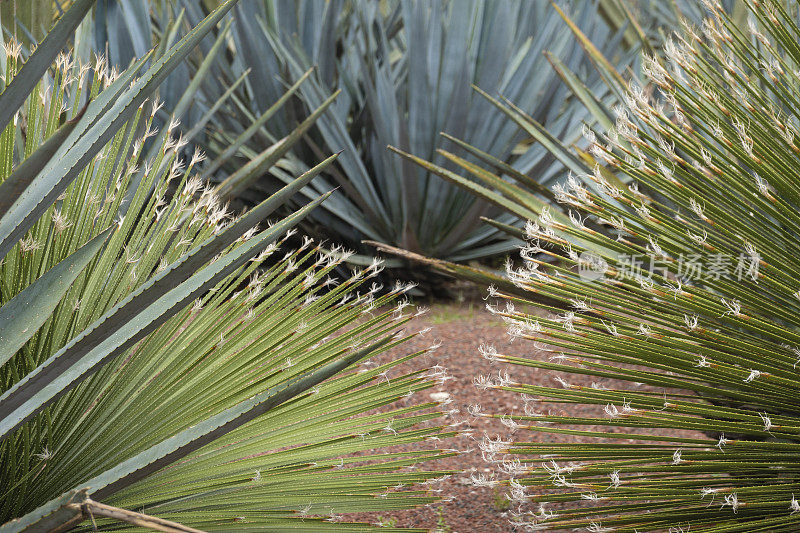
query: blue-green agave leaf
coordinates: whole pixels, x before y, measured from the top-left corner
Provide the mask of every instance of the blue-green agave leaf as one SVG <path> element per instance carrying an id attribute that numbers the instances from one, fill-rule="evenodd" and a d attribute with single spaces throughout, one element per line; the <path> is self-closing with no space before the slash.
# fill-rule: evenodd
<path id="1" fill-rule="evenodd" d="M 95 237 L 69 256 L 53 267 L 0 308 L 0 366 L 6 362 L 28 341 L 51 314 L 79 274 L 99 252 L 112 230 L 108 229 Z"/>

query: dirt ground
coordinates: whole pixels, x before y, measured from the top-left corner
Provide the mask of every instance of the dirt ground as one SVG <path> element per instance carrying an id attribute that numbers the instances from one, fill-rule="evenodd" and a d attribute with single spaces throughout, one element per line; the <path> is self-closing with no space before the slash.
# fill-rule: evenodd
<path id="1" fill-rule="evenodd" d="M 417 362 L 428 366 L 439 365 L 446 368 L 452 379 L 425 392 L 435 400 L 442 397 L 435 394 L 448 393 L 452 403 L 446 407 L 460 412 L 448 418 L 448 423 L 463 422 L 462 429 L 471 428 L 472 436 L 453 437 L 437 443 L 439 448 L 455 448 L 466 452 L 461 455 L 426 464 L 426 468 L 462 471 L 435 485 L 443 501 L 438 504 L 406 511 L 353 516 L 346 518 L 401 527 L 425 528 L 439 533 L 506 532 L 519 531 L 505 516 L 509 506 L 504 487 L 476 488 L 470 482 L 470 473 L 489 475 L 492 470 L 482 459 L 477 443 L 484 435 L 509 437 L 509 430 L 499 420 L 473 417 L 466 411 L 469 406 L 479 404 L 483 413 L 512 413 L 522 411 L 523 403 L 519 394 L 493 390 L 481 391 L 473 383 L 473 378 L 480 375 L 497 374 L 498 370 L 507 371 L 516 382 L 553 384 L 551 373 L 536 369 L 493 364 L 479 354 L 478 348 L 482 343 L 494 345 L 499 353 L 537 357 L 548 357 L 534 349 L 531 342 L 511 342 L 503 323 L 486 311 L 483 301 L 479 299 L 471 302 L 435 305 L 424 315 L 416 319 L 409 325 L 410 329 L 432 328 L 425 335 L 397 348 L 398 354 L 385 354 L 376 361 L 424 348 L 435 341 L 443 345 L 428 359 Z M 545 438 L 567 438 L 556 434 Z"/>
<path id="2" fill-rule="evenodd" d="M 512 342 L 500 320 L 489 313 L 481 299 L 468 302 L 433 305 L 426 315 L 414 319 L 408 328 L 431 329 L 422 337 L 416 338 L 388 353 L 376 358 L 376 362 L 425 348 L 435 341 L 442 346 L 428 358 L 420 358 L 413 364 L 431 367 L 437 364 L 448 369 L 450 380 L 425 392 L 431 400 L 440 401 L 438 394 L 448 393 L 452 402 L 447 408 L 459 410 L 448 418 L 446 423 L 461 423 L 459 429 L 470 430 L 471 435 L 445 439 L 437 443 L 437 448 L 462 450 L 463 454 L 424 464 L 427 469 L 460 471 L 433 486 L 442 498 L 442 502 L 413 510 L 345 516 L 349 520 L 377 523 L 389 526 L 423 528 L 437 533 L 522 532 L 522 528 L 511 523 L 507 513 L 510 503 L 506 497 L 506 487 L 481 488 L 471 485 L 470 474 L 487 475 L 494 470 L 482 459 L 478 442 L 485 434 L 491 438 L 499 435 L 508 440 L 511 432 L 497 419 L 470 416 L 468 406 L 479 404 L 483 413 L 519 414 L 523 409 L 523 400 L 519 394 L 494 390 L 480 391 L 472 381 L 477 376 L 497 375 L 498 371 L 508 372 L 513 382 L 557 386 L 556 373 L 532 368 L 492 363 L 481 356 L 478 349 L 481 344 L 494 345 L 498 352 L 504 354 L 546 359 L 553 354 L 537 350 L 531 342 L 517 340 Z M 590 387 L 593 381 L 610 388 L 621 384 L 580 375 L 562 376 L 571 383 Z M 568 408 L 571 415 L 586 416 L 603 416 L 601 407 L 573 405 Z M 577 442 L 580 437 L 539 432 L 534 438 L 550 442 Z M 517 434 L 518 438 L 533 441 L 534 433 Z M 615 431 L 607 426 L 604 431 Z"/>

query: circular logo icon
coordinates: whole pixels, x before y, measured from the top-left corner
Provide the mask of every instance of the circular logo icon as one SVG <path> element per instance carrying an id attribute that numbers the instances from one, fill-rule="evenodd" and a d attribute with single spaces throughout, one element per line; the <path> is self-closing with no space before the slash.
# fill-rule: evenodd
<path id="1" fill-rule="evenodd" d="M 578 272 L 581 279 L 585 281 L 594 281 L 603 277 L 608 267 L 607 263 L 601 256 L 589 251 L 584 251 L 579 255 L 578 262 Z"/>

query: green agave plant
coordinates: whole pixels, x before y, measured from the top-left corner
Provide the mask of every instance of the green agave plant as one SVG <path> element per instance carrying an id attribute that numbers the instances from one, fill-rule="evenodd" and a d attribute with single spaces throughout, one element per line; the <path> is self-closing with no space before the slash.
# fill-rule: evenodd
<path id="1" fill-rule="evenodd" d="M 497 207 L 503 217 L 481 217 L 484 223 L 515 239 L 525 240 L 525 228 L 518 221 L 535 219 L 545 210 L 559 223 L 570 224 L 569 209 L 556 202 L 557 194 L 571 178 L 579 179 L 592 190 L 600 192 L 594 180 L 590 178 L 598 162 L 580 137 L 574 124 L 564 130 L 555 129 L 527 112 L 511 99 L 504 96 L 497 98 L 474 86 L 475 91 L 527 135 L 536 148 L 559 163 L 551 166 L 554 172 L 543 179 L 533 170 L 524 173 L 512 158 L 486 151 L 462 138 L 442 132 L 442 136 L 451 146 L 435 150 L 441 161 L 446 161 L 449 166 L 390 145 L 390 150 L 416 165 Z M 625 100 L 627 83 L 623 73 L 566 12 L 556 6 L 557 11 L 585 52 L 588 61 L 605 87 L 602 92 L 585 82 L 586 75 L 574 71 L 554 54 L 545 52 L 551 67 L 569 93 L 568 99 L 575 108 L 582 107 L 582 127 L 597 133 L 605 133 L 614 126 L 614 107 Z M 679 20 L 702 21 L 703 6 L 695 1 L 667 2 L 659 0 L 628 2 L 621 0 L 609 0 L 602 3 L 602 12 L 614 22 L 613 26 L 624 28 L 631 48 L 639 48 L 661 57 L 665 33 L 680 26 Z M 478 266 L 461 264 L 437 258 L 383 242 L 366 240 L 378 250 L 423 264 L 438 272 L 513 292 L 518 290 L 502 273 Z M 746 19 L 745 5 L 739 0 L 720 3 L 740 26 Z M 625 175 L 606 174 L 605 178 L 617 186 L 623 186 L 628 179 Z M 585 246 L 591 244 L 577 236 L 558 233 L 571 242 Z M 641 71 L 641 62 L 635 62 L 632 70 Z"/>
<path id="2" fill-rule="evenodd" d="M 259 228 L 259 224 L 336 159 L 332 156 L 243 215 L 233 217 L 198 177 L 199 152 L 186 164 L 179 155 L 184 144 L 173 121 L 163 134 L 156 134 L 152 122 L 160 105 L 147 98 L 235 3 L 226 1 L 176 43 L 139 59 L 118 75 L 101 61 L 84 65 L 59 52 L 94 2 L 76 0 L 23 65 L 18 44 L 10 41 L 1 54 L 5 86 L 0 96 L 0 379 L 0 531 L 63 531 L 90 519 L 92 528 L 109 529 L 136 526 L 165 531 L 362 530 L 369 525 L 340 523 L 344 513 L 405 508 L 434 501 L 424 490 L 408 487 L 439 474 L 418 470 L 418 462 L 454 453 L 436 448 L 396 453 L 385 447 L 451 434 L 428 422 L 440 416 L 432 403 L 386 407 L 431 385 L 437 372 L 394 369 L 419 354 L 410 353 L 378 367 L 367 360 L 415 335 L 401 331 L 409 316 L 397 299 L 408 287 L 383 291 L 369 281 L 380 269 L 378 262 L 339 281 L 331 273 L 348 255 L 340 249 L 325 252 L 308 239 L 298 249 L 281 249 L 293 227 L 326 197 L 321 197 L 289 216 Z"/>
<path id="3" fill-rule="evenodd" d="M 440 134 L 449 145 L 436 149 L 437 159 L 390 145 L 390 149 L 402 157 L 496 207 L 503 216 L 480 217 L 487 225 L 515 239 L 524 240 L 524 226 L 517 221 L 536 218 L 546 209 L 561 223 L 569 223 L 569 211 L 557 203 L 554 191 L 565 185 L 570 175 L 580 179 L 592 174 L 597 162 L 582 140 L 574 123 L 563 129 L 555 128 L 535 115 L 526 112 L 523 105 L 504 94 L 497 98 L 475 86 L 474 90 L 529 138 L 535 149 L 558 162 L 544 175 L 538 174 L 540 169 L 524 171 L 518 160 L 499 153 L 482 149 L 465 138 L 445 132 Z M 574 107 L 583 109 L 576 114 L 585 126 L 598 133 L 607 132 L 614 124 L 614 107 L 624 100 L 627 84 L 623 71 L 615 65 L 605 46 L 595 46 L 596 37 L 582 31 L 580 22 L 556 5 L 556 10 L 581 46 L 603 89 L 588 83 L 586 73 L 574 69 L 550 51 L 545 52 L 550 67 L 567 91 L 566 100 Z M 652 55 L 662 55 L 663 42 L 670 31 L 680 26 L 680 20 L 688 20 L 700 24 L 705 11 L 700 3 L 693 0 L 677 1 L 647 0 L 607 0 L 600 3 L 600 12 L 615 27 L 623 28 L 625 40 L 631 49 L 641 49 Z M 485 285 L 493 284 L 512 291 L 517 290 L 501 273 L 483 268 L 455 263 L 384 242 L 366 241 L 380 250 L 424 264 L 436 271 L 472 280 Z M 740 0 L 721 1 L 722 8 L 740 25 L 746 22 L 747 8 Z M 606 177 L 619 187 L 627 177 L 610 175 Z M 641 61 L 632 61 L 631 70 L 638 74 L 642 70 Z M 593 179 L 584 179 L 585 186 L 598 191 Z M 577 237 L 562 235 L 570 240 Z"/>
<path id="4" fill-rule="evenodd" d="M 525 229 L 528 244 L 522 251 L 523 266 L 507 271 L 515 291 L 493 288 L 489 293 L 506 304 L 490 308 L 508 322 L 510 335 L 528 340 L 551 357 L 512 357 L 483 346 L 483 356 L 495 361 L 555 371 L 560 386 L 550 387 L 516 382 L 506 375 L 476 380 L 480 386 L 524 393 L 525 411 L 492 415 L 517 431 L 513 439 L 485 439 L 481 446 L 486 458 L 512 477 L 511 498 L 518 504 L 513 521 L 532 530 L 643 531 L 796 531 L 800 525 L 800 411 L 797 374 L 800 334 L 800 304 L 798 187 L 800 106 L 800 28 L 781 0 L 748 1 L 749 27 L 736 24 L 719 4 L 711 0 L 701 30 L 689 25 L 665 46 L 663 57 L 646 60 L 647 87 L 632 83 L 607 135 L 586 130 L 594 169 L 555 191 L 571 218 L 566 223 L 546 208 Z M 581 444 L 552 441 L 547 434 L 580 437 Z M 575 405 L 587 406 L 580 415 L 570 412 Z M 495 480 L 481 477 L 475 483 L 493 485 Z M 528 311 L 535 301 L 545 312 Z M 542 296 L 559 305 L 540 305 Z M 530 430 L 545 436 L 525 439 Z"/>

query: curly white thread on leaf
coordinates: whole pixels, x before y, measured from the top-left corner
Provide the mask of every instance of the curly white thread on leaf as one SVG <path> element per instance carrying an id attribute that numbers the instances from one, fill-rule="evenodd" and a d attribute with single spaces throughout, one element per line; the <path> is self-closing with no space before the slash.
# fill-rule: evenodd
<path id="1" fill-rule="evenodd" d="M 484 391 L 487 390 L 493 386 L 494 384 L 490 376 L 477 376 L 473 378 L 473 383 L 477 389 Z"/>
<path id="2" fill-rule="evenodd" d="M 552 378 L 564 388 L 574 388 L 574 386 L 562 378 L 558 376 Z"/>
<path id="3" fill-rule="evenodd" d="M 514 502 L 523 503 L 527 502 L 527 496 L 525 493 L 525 487 L 513 478 L 509 482 L 510 489 L 509 494 L 510 500 Z"/>
<path id="4" fill-rule="evenodd" d="M 749 383 L 760 377 L 763 373 L 760 371 L 755 369 L 751 369 L 747 377 L 743 380 L 745 383 Z"/>
<path id="5" fill-rule="evenodd" d="M 727 309 L 727 311 L 723 313 L 723 316 L 728 315 L 741 316 L 741 304 L 738 300 L 734 299 L 730 300 L 726 300 L 725 298 L 721 298 L 721 302 Z"/>
<path id="6" fill-rule="evenodd" d="M 789 349 L 790 349 L 797 358 L 793 364 L 793 368 L 795 369 L 797 368 L 797 364 L 800 363 L 800 348 L 795 347 L 785 346 Z"/>
<path id="7" fill-rule="evenodd" d="M 730 506 L 734 514 L 736 514 L 738 510 L 740 504 L 737 493 L 732 493 L 725 496 L 725 501 L 720 508 L 724 508 L 726 506 Z"/>
<path id="8" fill-rule="evenodd" d="M 587 303 L 585 298 L 575 298 L 570 300 L 572 307 L 579 311 L 586 312 L 591 312 L 592 310 L 589 304 Z"/>
<path id="9" fill-rule="evenodd" d="M 621 485 L 620 472 L 619 470 L 615 470 L 609 474 L 609 477 L 611 481 L 609 488 L 612 487 L 616 489 Z"/>
<path id="10" fill-rule="evenodd" d="M 40 453 L 38 453 L 34 454 L 34 457 L 40 460 L 45 461 L 49 460 L 50 459 L 54 456 L 54 452 L 50 451 L 47 447 L 44 447 Z"/>
<path id="11" fill-rule="evenodd" d="M 604 407 L 604 411 L 608 417 L 613 419 L 618 417 L 622 415 L 621 414 L 618 408 L 614 405 L 610 403 Z"/>
<path id="12" fill-rule="evenodd" d="M 471 415 L 475 417 L 480 417 L 484 415 L 481 411 L 481 405 L 479 404 L 472 404 L 474 405 L 469 405 L 467 408 L 467 412 Z"/>
<path id="13" fill-rule="evenodd" d="M 501 418 L 501 423 L 511 431 L 512 433 L 517 431 L 521 426 L 508 415 L 503 415 Z"/>
<path id="14" fill-rule="evenodd" d="M 494 440 L 486 435 L 484 435 L 483 439 L 478 444 L 478 446 L 481 451 L 482 457 L 485 462 L 496 462 L 495 456 L 499 453 L 506 453 L 511 442 L 503 441 L 499 435 Z"/>
<path id="15" fill-rule="evenodd" d="M 793 515 L 799 512 L 800 512 L 800 502 L 796 499 L 794 494 L 792 494 L 792 498 L 790 502 L 789 508 L 792 512 L 791 511 L 790 515 Z"/>
<path id="16" fill-rule="evenodd" d="M 478 487 L 484 487 L 491 488 L 495 487 L 499 482 L 494 479 L 488 478 L 483 474 L 474 474 L 474 473 L 470 475 L 470 481 L 473 486 Z"/>
<path id="17" fill-rule="evenodd" d="M 620 335 L 617 330 L 616 326 L 612 323 L 605 323 L 607 322 L 601 320 L 601 322 L 608 332 L 610 334 L 615 337 L 619 337 Z"/>
<path id="18" fill-rule="evenodd" d="M 504 458 L 501 462 L 499 468 L 502 472 L 512 477 L 516 476 L 523 475 L 529 472 L 527 465 L 523 465 L 518 458 L 508 459 Z"/>
<path id="19" fill-rule="evenodd" d="M 705 499 L 704 498 L 709 495 L 712 495 L 712 504 L 716 493 L 720 490 L 717 488 L 703 487 L 699 492 L 701 496 L 701 499 Z"/>
<path id="20" fill-rule="evenodd" d="M 678 449 L 673 454 L 672 465 L 676 465 L 680 464 L 685 461 L 682 458 L 682 450 Z"/>
<path id="21" fill-rule="evenodd" d="M 649 208 L 643 202 L 642 204 L 638 206 L 634 206 L 634 209 L 641 217 L 647 219 L 652 217 L 651 213 Z"/>
<path id="22" fill-rule="evenodd" d="M 574 321 L 576 315 L 572 312 L 565 312 L 565 314 L 557 316 L 553 320 L 558 323 L 562 324 L 565 330 L 571 333 L 575 332 Z"/>
<path id="23" fill-rule="evenodd" d="M 758 413 L 764 425 L 764 432 L 768 432 L 772 429 L 773 425 L 770 417 L 768 417 L 766 413 L 762 414 L 763 413 Z"/>
<path id="24" fill-rule="evenodd" d="M 567 480 L 563 475 L 559 474 L 554 474 L 552 477 L 552 481 L 555 486 L 561 488 L 575 488 L 577 485 Z"/>
<path id="25" fill-rule="evenodd" d="M 598 522 L 590 522 L 590 525 L 585 529 L 591 533 L 608 533 L 614 531 L 614 528 L 601 526 L 603 525 Z"/>

